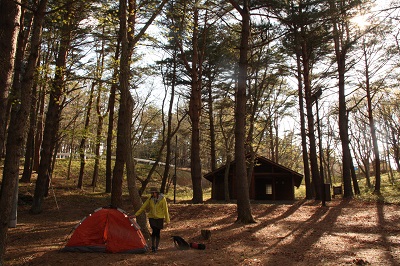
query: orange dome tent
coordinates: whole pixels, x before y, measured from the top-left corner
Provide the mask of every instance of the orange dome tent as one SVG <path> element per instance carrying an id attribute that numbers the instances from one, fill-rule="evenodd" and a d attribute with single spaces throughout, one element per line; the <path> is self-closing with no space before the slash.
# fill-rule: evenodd
<path id="1" fill-rule="evenodd" d="M 105 208 L 100 208 L 96 210 L 91 214 L 83 219 L 76 227 L 70 239 L 62 250 L 63 251 L 94 252 L 123 253 L 142 253 L 146 252 L 148 248 L 146 242 L 138 224 L 135 221 L 131 220 L 125 212 L 118 208 L 109 207 Z"/>

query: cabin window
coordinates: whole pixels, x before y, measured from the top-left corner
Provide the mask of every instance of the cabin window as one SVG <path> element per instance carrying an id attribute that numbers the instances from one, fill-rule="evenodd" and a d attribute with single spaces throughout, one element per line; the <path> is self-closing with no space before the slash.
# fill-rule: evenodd
<path id="1" fill-rule="evenodd" d="M 272 184 L 266 184 L 266 194 L 268 195 L 272 195 Z"/>

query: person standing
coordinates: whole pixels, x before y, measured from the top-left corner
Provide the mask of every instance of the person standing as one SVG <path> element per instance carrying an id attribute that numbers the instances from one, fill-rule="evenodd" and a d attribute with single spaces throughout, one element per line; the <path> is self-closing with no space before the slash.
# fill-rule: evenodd
<path id="1" fill-rule="evenodd" d="M 148 211 L 147 213 L 149 221 L 150 226 L 152 230 L 151 238 L 152 248 L 152 252 L 157 252 L 160 241 L 160 233 L 164 226 L 164 221 L 169 224 L 170 219 L 167 202 L 165 196 L 153 187 L 150 191 L 151 195 L 143 204 L 139 210 L 135 213 L 134 217 L 136 217 L 143 213 L 146 209 Z"/>

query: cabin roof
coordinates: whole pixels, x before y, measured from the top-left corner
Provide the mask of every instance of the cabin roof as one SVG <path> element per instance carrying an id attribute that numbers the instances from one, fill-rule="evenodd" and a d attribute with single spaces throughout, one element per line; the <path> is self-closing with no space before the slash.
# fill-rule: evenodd
<path id="1" fill-rule="evenodd" d="M 270 165 L 278 169 L 282 172 L 287 173 L 292 175 L 294 179 L 294 183 L 296 187 L 299 187 L 301 183 L 303 176 L 303 175 L 286 167 L 271 160 L 263 156 L 256 156 L 255 159 L 258 163 Z M 226 165 L 220 167 L 214 171 L 206 174 L 205 173 L 204 178 L 211 182 L 213 181 L 213 177 L 223 177 L 223 175 L 225 171 Z M 230 162 L 230 167 L 232 167 L 235 163 L 235 161 Z"/>

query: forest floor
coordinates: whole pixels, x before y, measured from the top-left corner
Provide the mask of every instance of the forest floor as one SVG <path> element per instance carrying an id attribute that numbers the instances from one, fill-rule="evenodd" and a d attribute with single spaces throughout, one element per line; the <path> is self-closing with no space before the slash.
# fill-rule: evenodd
<path id="1" fill-rule="evenodd" d="M 191 265 L 329 265 L 400 265 L 400 206 L 393 204 L 369 203 L 356 200 L 349 201 L 338 198 L 328 202 L 326 207 L 322 207 L 320 202 L 313 201 L 275 202 L 267 204 L 252 202 L 252 213 L 257 223 L 245 225 L 236 223 L 236 205 L 212 202 L 197 205 L 181 202 L 169 202 L 171 221 L 161 233 L 160 250 L 156 253 L 149 252 L 141 254 L 74 253 L 61 251 L 69 238 L 75 225 L 84 217 L 99 207 L 108 205 L 108 195 L 101 193 L 88 193 L 65 185 L 53 179 L 53 188 L 43 204 L 43 213 L 38 215 L 29 214 L 30 204 L 22 204 L 27 195 L 33 193 L 34 184 L 27 185 L 20 190 L 21 200 L 18 210 L 18 227 L 9 229 L 5 265 Z M 171 239 L 171 235 L 179 235 L 189 242 L 201 243 L 207 245 L 205 250 L 192 249 L 188 250 L 178 250 Z M 211 237 L 205 241 L 199 232 L 203 229 L 211 230 Z M 131 208 L 127 200 L 125 210 L 131 212 Z"/>

